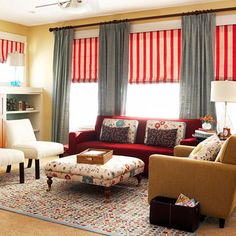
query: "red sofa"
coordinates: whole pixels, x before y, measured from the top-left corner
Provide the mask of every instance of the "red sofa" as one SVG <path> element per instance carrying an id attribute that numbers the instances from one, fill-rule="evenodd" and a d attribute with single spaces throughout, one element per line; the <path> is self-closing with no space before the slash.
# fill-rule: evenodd
<path id="1" fill-rule="evenodd" d="M 149 155 L 156 154 L 173 155 L 173 148 L 162 147 L 145 145 L 144 142 L 146 123 L 147 120 L 158 120 L 165 121 L 163 120 L 177 121 L 181 121 L 186 123 L 186 128 L 185 139 L 181 140 L 181 144 L 185 145 L 189 145 L 196 146 L 196 139 L 191 136 L 195 130 L 201 127 L 201 121 L 198 119 L 170 119 L 148 118 L 142 118 L 123 116 L 98 116 L 96 121 L 95 130 L 82 131 L 72 132 L 69 133 L 69 145 L 67 153 L 70 155 L 82 152 L 83 151 L 88 148 L 100 148 L 111 149 L 113 150 L 113 154 L 122 155 L 137 157 L 143 160 L 145 164 L 145 169 L 144 171 L 147 175 L 148 171 Z M 103 118 L 125 119 L 138 120 L 139 122 L 136 137 L 136 141 L 134 144 L 112 143 L 99 141 L 101 127 L 103 122 Z"/>

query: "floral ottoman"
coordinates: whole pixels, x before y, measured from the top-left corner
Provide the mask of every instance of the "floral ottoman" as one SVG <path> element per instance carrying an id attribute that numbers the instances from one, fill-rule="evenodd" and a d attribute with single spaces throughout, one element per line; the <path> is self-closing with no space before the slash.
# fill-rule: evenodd
<path id="1" fill-rule="evenodd" d="M 105 187 L 105 195 L 106 199 L 109 199 L 111 192 L 111 186 L 116 184 L 132 176 L 136 176 L 138 180 L 138 186 L 141 181 L 141 175 L 144 169 L 144 162 L 137 158 L 132 157 L 124 156 L 113 155 L 112 159 L 111 159 L 103 165 L 77 163 L 76 155 L 72 155 L 59 159 L 48 162 L 45 167 L 45 173 L 47 177 L 48 191 L 51 191 L 52 179 L 54 177 L 68 180 L 77 181 L 84 183 L 97 185 Z"/>

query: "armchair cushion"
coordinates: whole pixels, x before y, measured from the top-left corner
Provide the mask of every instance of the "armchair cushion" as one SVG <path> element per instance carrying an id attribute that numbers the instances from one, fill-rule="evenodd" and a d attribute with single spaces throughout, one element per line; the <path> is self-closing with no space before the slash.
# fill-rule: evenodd
<path id="1" fill-rule="evenodd" d="M 195 147 L 193 146 L 182 145 L 178 145 L 174 147 L 174 156 L 179 157 L 189 157 L 190 153 L 192 152 Z"/>
<path id="2" fill-rule="evenodd" d="M 28 143 L 26 142 L 36 141 L 36 137 L 35 137 L 33 129 L 31 123 L 29 119 L 21 119 L 19 120 L 6 120 L 5 122 L 7 147 L 12 148 L 13 146 L 23 142 Z"/>
<path id="3" fill-rule="evenodd" d="M 190 154 L 189 157 L 192 159 L 200 160 L 215 161 L 216 157 L 220 150 L 222 142 L 221 144 L 221 142 L 217 135 L 215 134 L 206 139 L 197 145 Z"/>
<path id="4" fill-rule="evenodd" d="M 0 148 L 0 166 L 10 165 L 17 164 L 23 162 L 24 162 L 24 153 L 18 150 L 2 148 Z"/>
<path id="5" fill-rule="evenodd" d="M 54 142 L 40 141 L 31 141 L 33 142 L 28 142 L 15 145 L 13 148 L 24 152 L 25 158 L 36 159 L 40 159 L 44 157 L 51 156 L 56 156 L 63 153 L 64 152 L 64 148 L 62 144 Z"/>

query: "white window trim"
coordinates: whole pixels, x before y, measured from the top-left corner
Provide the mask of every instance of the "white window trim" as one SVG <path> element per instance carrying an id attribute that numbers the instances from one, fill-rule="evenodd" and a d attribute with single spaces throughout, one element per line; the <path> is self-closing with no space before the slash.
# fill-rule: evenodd
<path id="1" fill-rule="evenodd" d="M 14 41 L 26 43 L 27 39 L 27 37 L 25 36 L 15 34 L 4 32 L 0 32 L 0 38 L 2 39 Z"/>

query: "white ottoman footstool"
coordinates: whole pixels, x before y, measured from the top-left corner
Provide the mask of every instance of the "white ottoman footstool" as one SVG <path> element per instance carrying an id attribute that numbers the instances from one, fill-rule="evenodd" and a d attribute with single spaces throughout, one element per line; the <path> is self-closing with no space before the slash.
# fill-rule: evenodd
<path id="1" fill-rule="evenodd" d="M 0 148 L 0 166 L 7 166 L 7 169 L 6 171 L 8 174 L 11 170 L 11 165 L 15 164 L 19 164 L 19 171 L 20 183 L 24 183 L 24 154 L 22 151 L 11 149 Z"/>
<path id="2" fill-rule="evenodd" d="M 69 180 L 83 182 L 81 183 L 92 184 L 106 187 L 105 188 L 105 196 L 107 200 L 110 197 L 111 191 L 110 187 L 132 176 L 136 176 L 138 180 L 138 186 L 141 181 L 141 175 L 144 169 L 144 162 L 137 158 L 132 157 L 124 156 L 113 155 L 112 159 L 111 159 L 103 165 L 91 164 L 87 164 L 77 163 L 76 155 L 74 155 L 48 162 L 45 167 L 45 173 L 48 179 L 47 181 L 48 185 L 48 190 L 51 191 L 52 177 L 54 177 Z"/>

